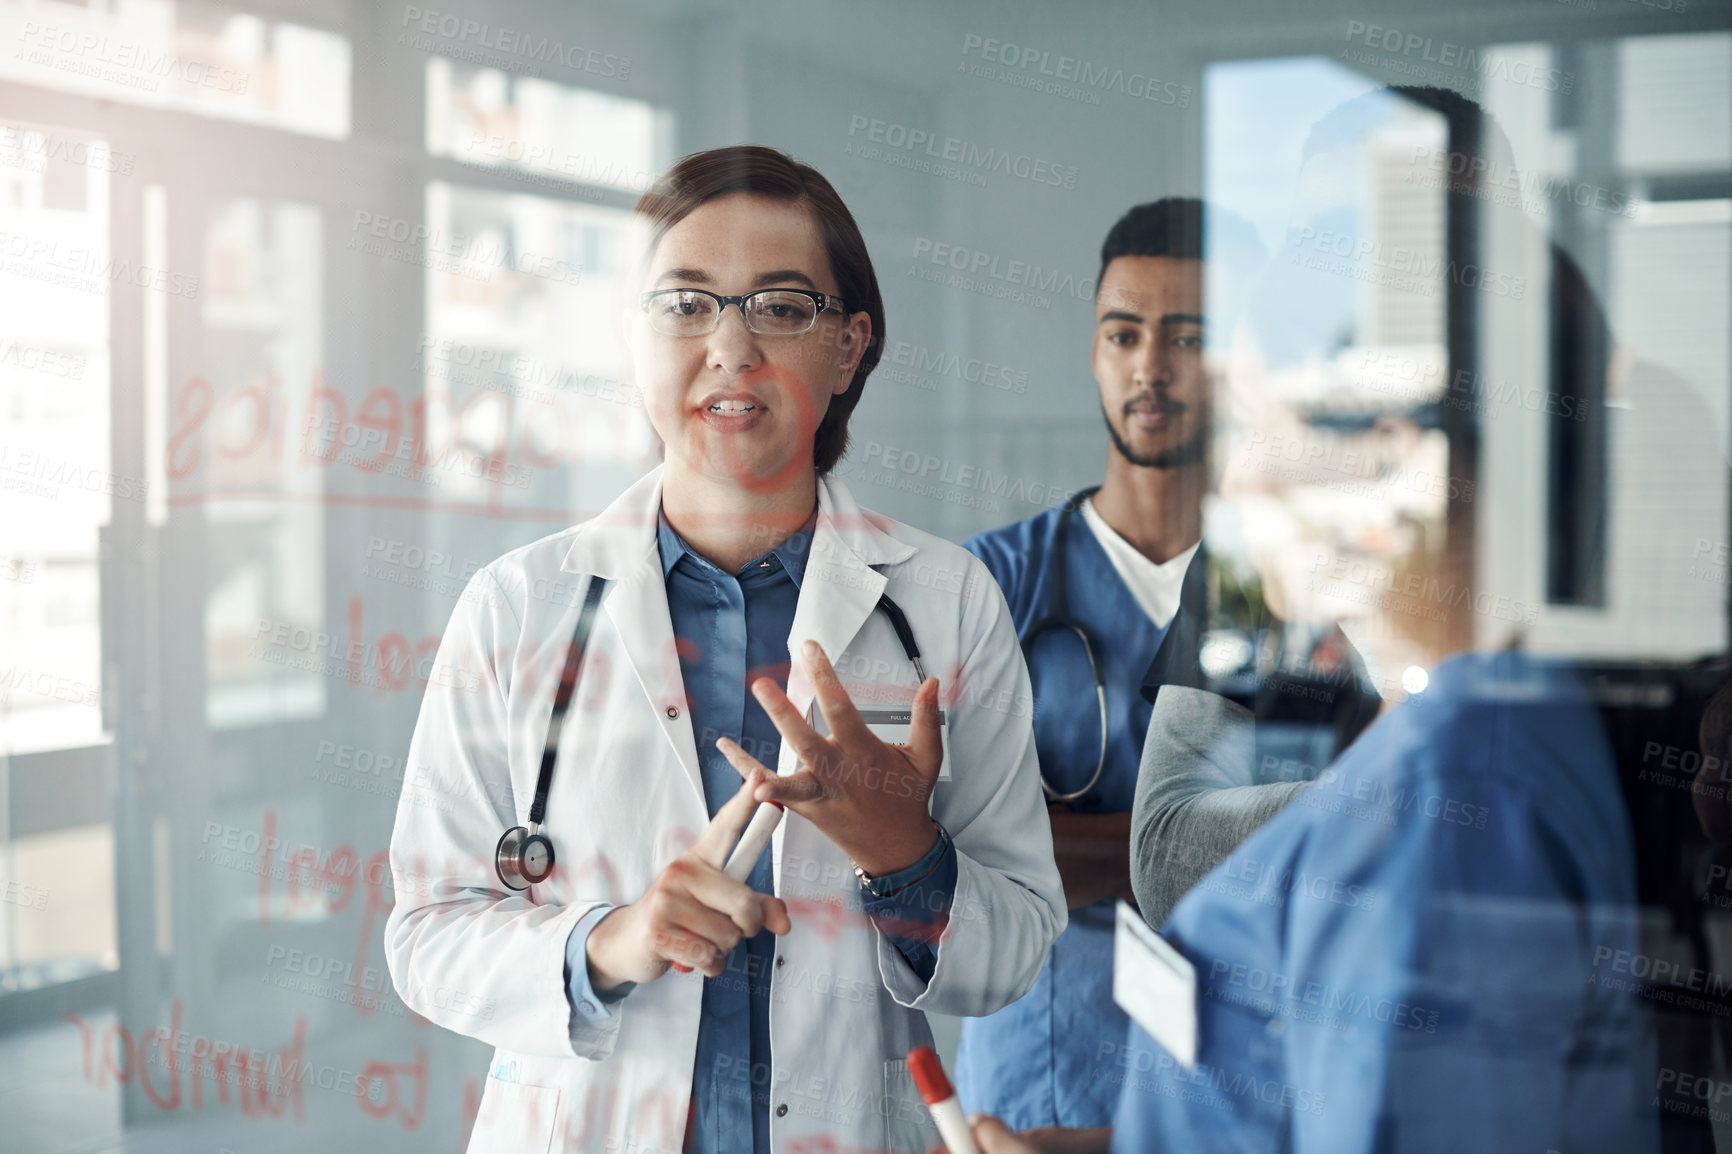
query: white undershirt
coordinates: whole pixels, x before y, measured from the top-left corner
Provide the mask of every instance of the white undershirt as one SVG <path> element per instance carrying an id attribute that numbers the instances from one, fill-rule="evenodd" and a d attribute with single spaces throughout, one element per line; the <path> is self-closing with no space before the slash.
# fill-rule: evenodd
<path id="1" fill-rule="evenodd" d="M 1091 496 L 1080 505 L 1083 519 L 1103 548 L 1117 573 L 1145 613 L 1157 627 L 1165 628 L 1177 611 L 1185 573 L 1200 544 L 1196 543 L 1164 563 L 1157 564 L 1140 552 L 1101 517 Z"/>

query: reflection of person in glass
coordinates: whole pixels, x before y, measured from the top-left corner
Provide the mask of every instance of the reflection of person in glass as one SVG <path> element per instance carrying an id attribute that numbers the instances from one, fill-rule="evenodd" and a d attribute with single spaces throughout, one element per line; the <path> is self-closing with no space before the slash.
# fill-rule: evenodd
<path id="1" fill-rule="evenodd" d="M 666 459 L 593 520 L 511 552 L 479 572 L 451 620 L 437 660 L 462 676 L 432 681 L 418 722 L 391 850 L 397 900 L 386 934 L 393 977 L 406 1005 L 437 1023 L 498 1046 L 470 1149 L 624 1150 L 765 1151 L 816 1141 L 850 1149 L 926 1150 L 935 1136 L 903 1063 L 911 1047 L 931 1041 L 924 1013 L 988 1014 L 1026 991 L 1066 917 L 1042 807 L 1023 662 L 1004 602 L 983 566 L 958 547 L 863 510 L 828 473 L 845 449 L 847 420 L 884 339 L 882 301 L 861 233 L 821 175 L 767 148 L 737 147 L 688 156 L 639 202 L 648 233 L 641 281 L 624 318 L 634 374 Z M 503 829 L 523 825 L 551 839 L 553 873 L 520 890 L 492 860 Z M 773 800 L 788 811 L 770 847 L 727 861 L 754 809 Z M 562 680 L 571 689 L 543 806 L 536 798 L 548 725 Z M 601 591 L 579 667 L 558 673 L 593 588 Z M 495 1009 L 483 1020 L 426 995 L 434 986 L 461 990 Z M 580 597 L 548 600 L 530 589 L 581 586 Z"/>
<path id="2" fill-rule="evenodd" d="M 1664 1057 L 1690 1049 L 1654 1026 L 1671 1007 L 1728 1006 L 1706 955 L 1693 971 L 1676 933 L 1651 939 L 1647 922 L 1685 925 L 1700 871 L 1672 849 L 1685 837 L 1701 838 L 1688 789 L 1643 784 L 1629 751 L 1664 742 L 1668 708 L 1689 690 L 1693 671 L 1669 678 L 1526 654 L 1519 646 L 1479 652 L 1443 649 L 1422 694 L 1386 714 L 1178 902 L 1162 935 L 1195 969 L 1195 991 L 1143 1016 L 1108 1054 L 1121 1095 L 1111 1129 L 1016 1134 L 989 1119 L 975 1133 L 983 1152 L 1236 1149 L 1351 1151 L 1562 1150 L 1638 1152 L 1660 1148 L 1662 1115 L 1683 1082 L 1698 1086 L 1714 1067 L 1705 1053 L 1683 1066 Z M 1148 733 L 1198 780 L 1243 775 L 1251 747 L 1225 712 L 1195 689 L 1158 700 Z M 1491 128 L 1471 101 L 1433 89 L 1394 93 L 1467 125 L 1450 140 L 1476 142 Z M 1666 1149 L 1708 1150 L 1705 1118 L 1666 1119 Z M 1312 134 L 1342 142 L 1372 109 L 1348 104 Z M 1555 332 L 1593 324 L 1597 313 L 1567 291 L 1554 298 L 1583 315 L 1553 318 Z M 1474 254 L 1484 267 L 1520 267 L 1514 253 L 1486 248 Z M 1597 396 L 1607 369 L 1603 358 L 1573 388 Z M 1195 1038 L 1194 1066 L 1153 1040 Z M 1198 793 L 1211 806 L 1245 791 L 1223 788 Z M 1657 971 L 1688 975 L 1670 986 L 1653 978 Z M 1468 498 L 1453 487 L 1445 499 L 1453 510 Z M 1655 907 L 1639 929 L 1638 904 Z M 1127 970 L 1157 984 L 1158 971 Z"/>

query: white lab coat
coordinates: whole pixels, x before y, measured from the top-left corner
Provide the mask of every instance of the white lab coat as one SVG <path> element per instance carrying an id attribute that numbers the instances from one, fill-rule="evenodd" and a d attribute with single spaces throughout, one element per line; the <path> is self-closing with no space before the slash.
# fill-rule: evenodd
<path id="1" fill-rule="evenodd" d="M 686 1123 L 699 1027 L 702 975 L 672 973 L 634 989 L 602 1024 L 571 1015 L 563 978 L 567 936 L 595 904 L 634 901 L 709 820 L 656 544 L 662 470 L 654 470 L 594 519 L 504 555 L 473 577 L 443 637 L 416 726 L 390 850 L 396 901 L 385 931 L 388 966 L 405 1005 L 438 1024 L 496 1046 L 469 1152 L 679 1151 Z M 823 645 L 859 705 L 910 702 L 916 676 L 877 600 L 887 590 L 906 613 L 928 672 L 939 677 L 949 720 L 949 779 L 936 786 L 931 811 L 954 836 L 959 869 L 951 916 L 928 984 L 860 913 L 859 886 L 847 857 L 810 823 L 790 811 L 773 841 L 776 893 L 790 902 L 794 930 L 778 942 L 770 1023 L 774 1068 L 754 1073 L 755 1092 L 769 1094 L 774 1151 L 928 1150 L 939 1142 L 904 1065 L 910 1047 L 931 1042 L 924 1012 L 987 1015 L 1027 992 L 1067 917 L 1038 776 L 1028 677 L 1006 604 L 986 568 L 958 546 L 859 508 L 842 483 L 821 479 L 816 528 L 789 641 L 792 653 L 809 637 Z M 502 888 L 493 861 L 501 832 L 527 820 L 560 669 L 590 574 L 609 580 L 561 741 L 544 827 L 557 849 L 554 877 L 521 895 Z M 797 661 L 787 691 L 803 711 L 813 692 Z M 778 771 L 791 773 L 797 759 L 784 743 Z"/>

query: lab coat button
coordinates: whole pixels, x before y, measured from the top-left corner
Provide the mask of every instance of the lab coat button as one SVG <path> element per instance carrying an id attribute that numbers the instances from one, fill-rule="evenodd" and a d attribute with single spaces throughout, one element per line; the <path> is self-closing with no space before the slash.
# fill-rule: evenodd
<path id="1" fill-rule="evenodd" d="M 1266 1025 L 1266 1031 L 1269 1036 L 1274 1037 L 1280 1037 L 1284 1031 L 1284 1020 L 1280 1018 L 1272 1018 Z"/>
<path id="2" fill-rule="evenodd" d="M 581 1010 L 586 1013 L 593 1013 L 595 1009 L 593 1003 L 587 1000 L 585 1000 L 580 1003 Z"/>
<path id="3" fill-rule="evenodd" d="M 677 706 L 669 705 L 665 711 L 667 718 L 671 720 L 679 719 L 679 710 Z"/>
<path id="4" fill-rule="evenodd" d="M 785 1103 L 778 1105 L 776 1112 L 778 1117 L 782 1117 L 786 1115 L 788 1111 L 788 1107 Z"/>
<path id="5" fill-rule="evenodd" d="M 775 960 L 775 965 L 778 967 L 782 967 L 787 963 L 784 955 L 778 955 Z"/>

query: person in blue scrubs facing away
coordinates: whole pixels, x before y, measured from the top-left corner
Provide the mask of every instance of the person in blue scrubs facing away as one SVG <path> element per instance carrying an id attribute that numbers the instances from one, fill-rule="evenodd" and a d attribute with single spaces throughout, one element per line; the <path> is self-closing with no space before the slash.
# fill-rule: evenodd
<path id="1" fill-rule="evenodd" d="M 1659 1149 L 1651 1023 L 1628 970 L 1638 957 L 1635 848 L 1611 748 L 1588 691 L 1567 664 L 1507 652 L 1458 655 L 1438 667 L 1425 694 L 1382 717 L 1312 786 L 1249 838 L 1179 904 L 1162 935 L 1196 967 L 1197 1064 L 1188 1070 L 1133 1022 L 1126 1038 L 1103 1047 L 1118 1101 L 1113 1129 L 1013 1135 L 991 1118 L 975 1123 L 983 1154 L 1245 1150 L 1342 1152 L 1571 1151 L 1639 1154 Z"/>
<path id="2" fill-rule="evenodd" d="M 1638 1154 L 1658 1147 L 1651 1027 L 1632 983 L 1618 979 L 1619 960 L 1638 956 L 1635 844 L 1610 745 L 1587 688 L 1569 663 L 1507 652 L 1459 654 L 1438 667 L 1424 696 L 1391 712 L 1223 864 L 1244 890 L 1200 886 L 1179 904 L 1164 934 L 1197 968 L 1200 1047 L 1196 1069 L 1184 1070 L 1137 1026 L 1115 1056 L 1123 1094 L 1113 1151 L 1237 1148 L 1348 1151 L 1599 1151 Z"/>
<path id="3" fill-rule="evenodd" d="M 1132 208 L 1112 227 L 1102 247 L 1091 362 L 1110 439 L 1104 484 L 1057 509 L 964 542 L 993 573 L 1010 607 L 1028 661 L 1035 702 L 1035 733 L 1057 857 L 1071 916 L 1032 991 L 995 1015 L 965 1020 L 955 1073 L 965 1108 L 997 1114 L 1016 1127 L 1106 1125 L 1117 1095 L 1099 1055 L 1101 1042 L 1122 1040 L 1127 1020 L 1111 998 L 1113 902 L 1133 899 L 1129 866 L 1130 819 L 1150 705 L 1143 682 L 1180 608 L 1181 590 L 1201 594 L 1202 500 L 1208 486 L 1212 391 L 1205 372 L 1204 237 L 1221 237 L 1240 267 L 1260 264 L 1263 253 L 1251 227 L 1224 214 L 1218 219 L 1197 199 L 1170 198 Z"/>
<path id="4" fill-rule="evenodd" d="M 1109 1128 L 1013 1132 L 996 1118 L 977 1119 L 973 1134 L 983 1154 L 1246 1150 L 1367 1154 L 1464 1151 L 1693 1152 L 1715 1148 L 1705 1123 L 1725 1119 L 1709 1100 L 1726 1082 L 1707 1046 L 1694 1056 L 1663 1028 L 1680 1011 L 1718 1019 L 1731 1007 L 1706 934 L 1687 929 L 1714 860 L 1667 852 L 1701 833 L 1678 826 L 1687 787 L 1708 834 L 1728 834 L 1714 784 L 1647 780 L 1689 708 L 1680 686 L 1714 671 L 1630 661 L 1632 671 L 1525 653 L 1519 629 L 1495 652 L 1459 652 L 1437 663 L 1417 696 L 1386 713 L 1188 891 L 1159 929 L 1194 970 L 1196 993 L 1143 1009 L 1124 1037 L 1099 1050 L 1118 1100 Z M 1190 760 L 1197 780 L 1242 778 L 1249 747 L 1232 706 L 1205 688 L 1165 686 L 1151 714 L 1144 764 Z M 1485 139 L 1494 128 L 1466 98 L 1426 88 L 1390 91 L 1466 123 L 1451 141 Z M 1159 857 L 1133 853 L 1133 890 L 1146 898 L 1159 890 Z M 1219 810 L 1273 786 L 1227 787 L 1204 799 Z M 1127 963 L 1127 982 L 1163 989 L 1160 969 Z M 1703 748 L 1723 757 L 1728 729 L 1702 723 Z M 1498 634 L 1484 622 L 1437 655 Z M 1352 115 L 1332 116 L 1320 128 L 1352 131 Z M 1187 1029 L 1196 1041 L 1194 1066 L 1180 1061 Z M 1463 171 L 1484 167 L 1463 154 Z"/>

